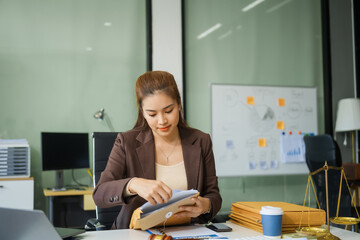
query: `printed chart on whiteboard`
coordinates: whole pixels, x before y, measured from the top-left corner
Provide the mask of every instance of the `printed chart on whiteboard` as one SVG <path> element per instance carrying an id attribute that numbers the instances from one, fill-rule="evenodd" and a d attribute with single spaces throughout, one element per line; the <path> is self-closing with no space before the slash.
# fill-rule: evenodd
<path id="1" fill-rule="evenodd" d="M 212 138 L 217 172 L 218 176 L 274 175 L 297 174 L 307 174 L 308 170 L 305 160 L 305 149 L 303 141 L 303 135 L 317 135 L 317 109 L 316 88 L 294 87 L 255 86 L 243 85 L 229 85 L 211 84 Z"/>

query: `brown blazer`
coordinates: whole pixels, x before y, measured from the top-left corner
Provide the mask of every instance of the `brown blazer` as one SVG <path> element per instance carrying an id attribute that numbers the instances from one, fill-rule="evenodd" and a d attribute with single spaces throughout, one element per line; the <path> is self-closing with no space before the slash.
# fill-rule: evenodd
<path id="1" fill-rule="evenodd" d="M 102 174 L 93 194 L 93 198 L 97 206 L 102 208 L 111 207 L 118 205 L 122 205 L 121 210 L 114 223 L 113 227 L 122 229 L 129 228 L 130 219 L 134 210 L 146 202 L 144 199 L 137 195 L 124 198 L 123 195 L 124 188 L 131 178 L 136 177 L 151 179 L 155 179 L 155 149 L 153 135 L 151 129 L 141 131 L 134 129 L 123 133 L 119 133 L 116 139 L 106 167 Z M 183 152 L 184 162 L 189 189 L 197 189 L 203 197 L 209 198 L 211 202 L 211 209 L 210 213 L 201 215 L 191 221 L 195 222 L 204 223 L 212 219 L 221 208 L 222 199 L 219 192 L 211 139 L 209 135 L 195 129 L 189 128 L 180 128 L 179 130 Z"/>

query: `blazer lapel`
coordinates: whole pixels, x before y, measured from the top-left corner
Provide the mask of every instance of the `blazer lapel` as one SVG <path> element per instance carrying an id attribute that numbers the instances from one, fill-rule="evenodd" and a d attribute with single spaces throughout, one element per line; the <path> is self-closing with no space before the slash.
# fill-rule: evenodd
<path id="1" fill-rule="evenodd" d="M 201 148 L 198 146 L 193 145 L 197 138 L 198 137 L 187 133 L 186 129 L 180 129 L 180 135 L 182 143 L 184 162 L 187 178 L 188 185 L 188 189 L 197 189 L 198 183 L 198 179 L 200 167 L 201 155 Z"/>
<path id="2" fill-rule="evenodd" d="M 142 144 L 140 147 L 136 148 L 137 156 L 143 171 L 144 177 L 144 178 L 151 179 L 155 179 L 155 156 L 154 141 L 151 129 L 149 129 L 140 132 L 136 139 Z"/>

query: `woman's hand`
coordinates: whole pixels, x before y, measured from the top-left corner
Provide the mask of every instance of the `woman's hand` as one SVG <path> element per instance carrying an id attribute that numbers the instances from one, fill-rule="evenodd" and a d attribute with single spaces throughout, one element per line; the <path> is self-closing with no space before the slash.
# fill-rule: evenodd
<path id="1" fill-rule="evenodd" d="M 129 183 L 128 188 L 131 193 L 135 193 L 137 194 L 146 200 L 153 205 L 159 204 L 162 203 L 167 203 L 170 198 L 171 198 L 172 194 L 172 189 L 169 187 L 164 183 L 162 181 L 145 179 L 143 178 L 133 178 Z"/>
<path id="2" fill-rule="evenodd" d="M 180 212 L 177 213 L 173 216 L 182 217 L 193 217 L 191 218 L 197 217 L 202 214 L 206 212 L 210 209 L 210 199 L 202 197 L 198 196 L 200 197 L 195 197 L 190 199 L 196 203 L 192 206 L 179 206 Z"/>

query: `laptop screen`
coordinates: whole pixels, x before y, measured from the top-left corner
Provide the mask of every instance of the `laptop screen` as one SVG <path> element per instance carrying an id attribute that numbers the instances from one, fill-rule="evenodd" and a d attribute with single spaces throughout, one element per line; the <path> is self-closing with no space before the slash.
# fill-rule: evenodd
<path id="1" fill-rule="evenodd" d="M 19 240 L 36 240 L 43 239 L 60 240 L 67 237 L 74 236 L 78 234 L 82 233 L 86 230 L 80 229 L 65 229 L 63 228 L 59 231 L 61 234 L 57 232 L 46 216 L 43 211 L 39 210 L 26 210 L 22 209 L 2 208 L 0 206 L 0 239 L 5 240 L 9 239 L 10 240 L 14 239 Z"/>

